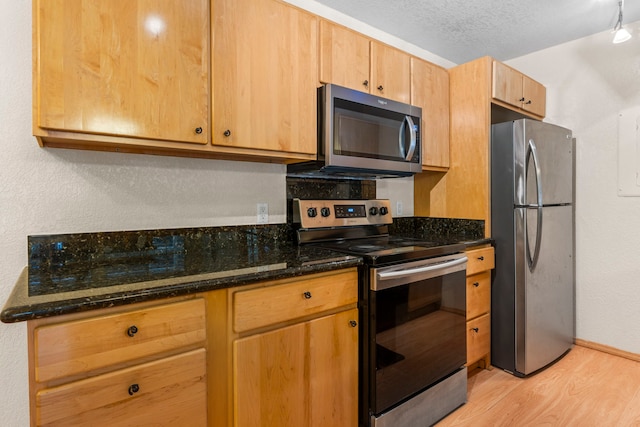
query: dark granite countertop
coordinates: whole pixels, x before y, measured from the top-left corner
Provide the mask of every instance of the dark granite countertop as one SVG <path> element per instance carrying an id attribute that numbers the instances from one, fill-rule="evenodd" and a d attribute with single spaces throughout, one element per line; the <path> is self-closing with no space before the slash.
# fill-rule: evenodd
<path id="1" fill-rule="evenodd" d="M 29 236 L 29 266 L 24 269 L 0 315 L 0 321 L 8 323 L 145 301 L 243 285 L 265 280 L 273 280 L 357 266 L 362 262 L 360 258 L 312 247 L 300 247 L 296 245 L 287 226 L 268 226 L 226 227 L 36 236 Z"/>
<path id="2" fill-rule="evenodd" d="M 298 246 L 295 242 L 294 232 L 288 224 L 220 227 L 28 236 L 29 261 L 19 278 L 0 315 L 1 322 L 10 323 L 51 316 L 65 314 L 245 285 L 260 281 L 280 279 L 362 265 L 361 258 L 310 246 Z M 391 234 L 422 238 L 443 244 L 464 243 L 466 248 L 493 242 L 484 237 L 484 221 L 420 217 L 396 219 L 391 228 Z"/>

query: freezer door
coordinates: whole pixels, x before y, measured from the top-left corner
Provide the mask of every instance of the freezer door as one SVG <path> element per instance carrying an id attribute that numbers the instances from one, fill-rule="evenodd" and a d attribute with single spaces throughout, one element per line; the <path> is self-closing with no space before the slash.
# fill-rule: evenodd
<path id="1" fill-rule="evenodd" d="M 518 208 L 514 210 L 516 233 L 515 301 L 516 305 L 515 318 L 516 372 L 527 375 L 551 363 L 571 348 L 574 338 L 575 311 L 574 307 L 573 230 L 573 206 L 542 207 L 543 228 L 539 231 L 538 222 L 539 213 L 537 208 Z M 535 266 L 530 266 L 529 258 L 534 249 L 536 237 L 540 245 L 539 257 Z"/>
<path id="2" fill-rule="evenodd" d="M 523 119 L 514 122 L 515 164 L 515 184 L 516 206 L 567 204 L 573 202 L 572 183 L 573 172 L 572 147 L 572 135 L 570 130 L 558 126 L 529 119 Z"/>

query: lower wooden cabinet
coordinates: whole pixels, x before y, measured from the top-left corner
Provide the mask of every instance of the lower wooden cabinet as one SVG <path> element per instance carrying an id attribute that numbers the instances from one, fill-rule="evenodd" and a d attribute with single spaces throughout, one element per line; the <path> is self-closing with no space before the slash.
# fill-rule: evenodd
<path id="1" fill-rule="evenodd" d="M 358 340 L 357 325 L 358 311 L 354 309 L 243 338 L 235 341 L 234 346 L 235 407 L 236 425 L 249 427 L 262 426 L 357 426 L 358 388 L 357 374 L 358 358 L 357 344 Z"/>
<path id="2" fill-rule="evenodd" d="M 209 309 L 216 314 L 211 327 L 210 342 L 218 342 L 210 348 L 212 362 L 209 366 L 211 397 L 209 411 L 212 426 L 265 427 L 358 426 L 358 340 L 357 269 L 348 269 L 277 281 L 265 282 L 254 285 L 209 293 Z"/>
<path id="3" fill-rule="evenodd" d="M 36 417 L 36 424 L 44 426 L 95 426 L 101 425 L 110 426 L 173 425 L 207 426 L 205 366 L 206 352 L 203 348 L 189 352 L 74 382 L 41 390 L 35 395 Z"/>
<path id="4" fill-rule="evenodd" d="M 495 267 L 494 252 L 494 247 L 488 246 L 465 251 L 468 257 L 466 287 L 467 309 L 467 365 L 471 373 L 475 366 L 487 369 L 490 365 L 491 338 L 490 334 L 491 326 L 490 320 L 491 304 L 491 270 Z"/>
<path id="5" fill-rule="evenodd" d="M 191 298 L 185 301 L 155 302 L 28 321 L 31 424 L 35 426 L 138 426 L 142 425 L 171 426 L 180 425 L 207 426 L 207 366 L 205 305 L 203 298 Z"/>

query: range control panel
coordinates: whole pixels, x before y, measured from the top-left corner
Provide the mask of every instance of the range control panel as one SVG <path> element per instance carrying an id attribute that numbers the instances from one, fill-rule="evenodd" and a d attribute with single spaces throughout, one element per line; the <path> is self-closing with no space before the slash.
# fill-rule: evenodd
<path id="1" fill-rule="evenodd" d="M 390 208 L 390 201 L 386 199 L 366 200 L 309 200 L 293 199 L 293 219 L 295 223 L 301 224 L 302 228 L 310 229 L 315 228 L 371 225 L 378 225 L 391 224 L 393 221 Z"/>

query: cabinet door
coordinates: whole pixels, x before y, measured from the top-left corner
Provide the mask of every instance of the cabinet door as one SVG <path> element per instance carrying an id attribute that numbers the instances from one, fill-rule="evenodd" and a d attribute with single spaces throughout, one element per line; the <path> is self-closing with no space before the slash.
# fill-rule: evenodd
<path id="1" fill-rule="evenodd" d="M 521 107 L 523 99 L 522 82 L 522 74 L 515 70 L 498 61 L 493 61 L 493 71 L 492 94 L 493 98 L 516 107 Z"/>
<path id="2" fill-rule="evenodd" d="M 40 128 L 204 144 L 208 143 L 209 103 L 209 2 L 205 0 L 188 0 L 177 2 L 155 0 L 145 1 L 117 0 L 36 0 L 34 4 L 35 26 L 34 39 L 37 49 L 34 59 L 34 124 Z"/>
<path id="3" fill-rule="evenodd" d="M 410 57 L 407 53 L 371 40 L 371 83 L 372 85 L 370 93 L 401 102 L 407 103 L 411 103 L 410 90 Z"/>
<path id="4" fill-rule="evenodd" d="M 322 20 L 320 24 L 320 82 L 334 84 L 369 93 L 370 83 L 370 43 L 368 38 L 363 35 L 333 23 Z"/>
<path id="5" fill-rule="evenodd" d="M 428 62 L 415 58 L 411 58 L 411 104 L 422 108 L 422 163 L 424 167 L 449 168 L 449 79 L 447 71 Z"/>
<path id="6" fill-rule="evenodd" d="M 523 109 L 532 113 L 538 116 L 544 117 L 546 113 L 546 89 L 544 86 L 527 76 L 523 76 L 523 97 L 524 99 L 522 107 Z"/>
<path id="7" fill-rule="evenodd" d="M 358 312 L 354 309 L 244 338 L 234 341 L 235 411 L 236 425 L 241 427 L 270 426 L 356 426 L 358 402 L 358 339 L 357 326 L 349 323 L 357 320 Z"/>
<path id="8" fill-rule="evenodd" d="M 316 89 L 318 85 L 318 74 L 317 17 L 276 0 L 221 0 L 214 2 L 214 49 L 213 62 L 214 110 L 212 143 L 217 146 L 229 147 L 231 152 L 244 153 L 237 148 L 316 155 Z"/>

